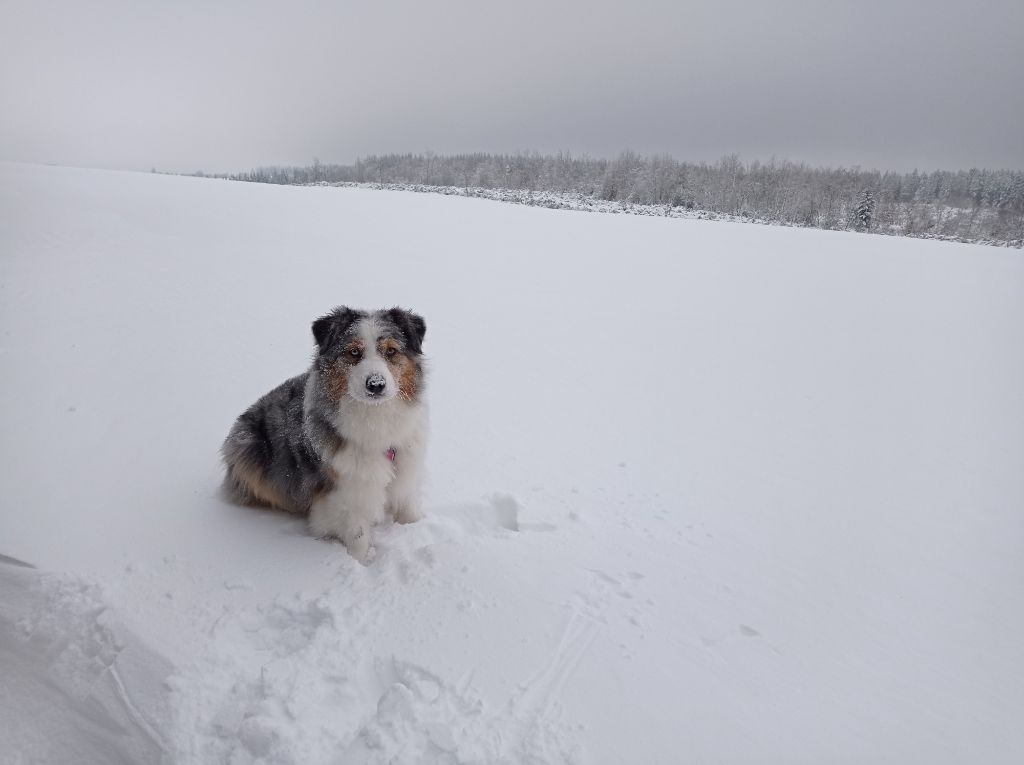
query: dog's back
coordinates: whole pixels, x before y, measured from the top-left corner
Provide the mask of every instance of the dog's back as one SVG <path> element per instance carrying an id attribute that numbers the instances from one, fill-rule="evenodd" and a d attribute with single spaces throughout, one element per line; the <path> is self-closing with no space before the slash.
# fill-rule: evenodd
<path id="1" fill-rule="evenodd" d="M 222 453 L 226 466 L 225 489 L 235 501 L 245 504 L 264 505 L 296 513 L 307 513 L 316 495 L 327 489 L 328 480 L 322 469 L 320 459 L 313 450 L 303 431 L 303 402 L 308 373 L 289 380 L 263 396 L 236 420 L 222 447 Z"/>

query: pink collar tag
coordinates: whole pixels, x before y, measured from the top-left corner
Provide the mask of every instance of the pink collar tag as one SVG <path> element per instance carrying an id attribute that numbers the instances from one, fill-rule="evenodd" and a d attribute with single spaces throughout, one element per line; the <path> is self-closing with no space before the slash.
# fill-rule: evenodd
<path id="1" fill-rule="evenodd" d="M 386 458 L 390 461 L 394 462 L 396 457 L 396 451 L 394 447 L 390 447 L 385 453 Z"/>

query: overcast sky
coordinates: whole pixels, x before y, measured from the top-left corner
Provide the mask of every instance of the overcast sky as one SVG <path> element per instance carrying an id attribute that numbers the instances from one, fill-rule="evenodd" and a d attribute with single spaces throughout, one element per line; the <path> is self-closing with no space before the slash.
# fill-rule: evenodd
<path id="1" fill-rule="evenodd" d="M 627 148 L 643 153 L 667 152 L 680 159 L 711 160 L 730 152 L 747 159 L 778 158 L 885 169 L 996 167 L 1024 170 L 1024 0 L 864 0 L 853 2 L 798 0 L 692 2 L 416 0 L 277 2 L 198 0 L 0 0 L 0 159 L 114 168 L 223 171 L 269 164 L 347 162 L 374 152 L 564 151 L 610 157 Z"/>

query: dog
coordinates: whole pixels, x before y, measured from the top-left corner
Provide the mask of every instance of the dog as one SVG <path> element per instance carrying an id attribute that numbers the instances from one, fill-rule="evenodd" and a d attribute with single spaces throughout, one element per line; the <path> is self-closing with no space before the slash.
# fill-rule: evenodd
<path id="1" fill-rule="evenodd" d="M 308 516 L 309 529 L 319 538 L 338 538 L 354 558 L 365 563 L 371 552 L 371 526 L 387 519 L 409 524 L 421 518 L 420 497 L 428 427 L 428 410 L 424 400 L 425 374 L 422 348 L 426 327 L 423 317 L 401 308 L 364 312 L 341 306 L 312 322 L 312 333 L 317 347 L 311 368 L 264 395 L 235 421 L 221 449 L 225 465 L 225 491 L 238 503 L 271 507 Z"/>

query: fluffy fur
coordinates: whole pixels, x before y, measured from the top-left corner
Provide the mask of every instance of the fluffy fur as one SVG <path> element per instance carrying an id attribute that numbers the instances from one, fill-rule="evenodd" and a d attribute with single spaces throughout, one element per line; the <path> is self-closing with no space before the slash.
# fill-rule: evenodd
<path id="1" fill-rule="evenodd" d="M 420 518 L 419 496 L 428 427 L 427 407 L 423 399 L 424 375 L 422 344 L 426 327 L 422 317 L 399 308 L 369 312 L 340 307 L 311 325 L 317 349 L 311 370 L 289 380 L 263 396 L 237 419 L 221 448 L 226 466 L 225 489 L 239 502 L 273 507 L 308 516 L 311 529 L 316 536 L 340 539 L 354 557 L 365 562 L 371 548 L 371 526 L 388 518 L 407 524 Z"/>

